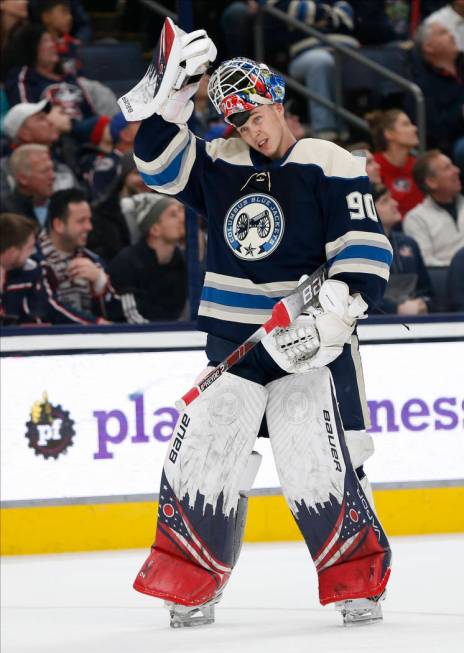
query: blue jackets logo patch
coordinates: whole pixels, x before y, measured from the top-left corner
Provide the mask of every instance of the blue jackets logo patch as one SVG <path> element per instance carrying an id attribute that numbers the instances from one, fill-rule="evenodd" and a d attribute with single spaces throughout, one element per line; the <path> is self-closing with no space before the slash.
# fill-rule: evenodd
<path id="1" fill-rule="evenodd" d="M 284 217 L 281 207 L 275 199 L 265 194 L 251 194 L 242 198 L 233 204 L 227 212 L 224 224 L 224 234 L 226 241 L 233 252 L 239 259 L 256 261 L 266 257 L 276 250 L 282 238 L 284 231 Z"/>

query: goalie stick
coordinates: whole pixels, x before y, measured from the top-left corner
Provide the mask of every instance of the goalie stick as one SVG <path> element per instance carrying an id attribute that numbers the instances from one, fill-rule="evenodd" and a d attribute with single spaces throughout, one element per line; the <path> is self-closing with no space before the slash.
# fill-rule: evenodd
<path id="1" fill-rule="evenodd" d="M 204 392 L 224 373 L 237 363 L 267 335 L 277 327 L 284 328 L 288 327 L 303 311 L 316 304 L 317 298 L 323 282 L 327 277 L 327 266 L 325 263 L 298 285 L 294 292 L 279 301 L 274 305 L 271 317 L 244 342 L 240 345 L 204 378 L 199 384 L 195 385 L 175 403 L 177 410 L 182 411 Z"/>

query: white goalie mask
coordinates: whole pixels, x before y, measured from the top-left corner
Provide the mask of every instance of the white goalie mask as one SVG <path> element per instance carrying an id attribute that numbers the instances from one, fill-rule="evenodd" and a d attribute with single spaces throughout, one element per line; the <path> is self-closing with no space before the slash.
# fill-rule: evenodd
<path id="1" fill-rule="evenodd" d="M 211 77 L 208 87 L 208 95 L 216 110 L 223 115 L 225 121 L 237 127 L 245 122 L 249 111 L 258 106 L 283 102 L 285 95 L 285 84 L 283 79 L 274 73 L 264 64 L 245 58 L 239 57 L 223 62 L 215 71 Z M 242 117 L 238 114 L 246 114 Z"/>

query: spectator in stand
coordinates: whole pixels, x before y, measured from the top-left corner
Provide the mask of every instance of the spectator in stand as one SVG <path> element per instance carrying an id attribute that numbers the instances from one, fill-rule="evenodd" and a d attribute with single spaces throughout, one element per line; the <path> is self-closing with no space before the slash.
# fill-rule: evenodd
<path id="1" fill-rule="evenodd" d="M 44 145 L 34 144 L 27 144 L 19 147 L 14 151 L 10 159 L 10 169 L 14 184 L 14 190 L 7 190 L 2 199 L 2 211 L 21 214 L 32 219 L 42 227 L 45 223 L 49 198 L 53 192 L 53 186 L 54 178 L 53 165 L 48 148 Z"/>
<path id="2" fill-rule="evenodd" d="M 379 164 L 375 159 L 371 151 L 369 144 L 362 142 L 354 143 L 346 148 L 355 156 L 359 156 L 365 158 L 365 165 L 366 173 L 372 185 L 373 184 L 380 184 L 382 183 Z"/>
<path id="3" fill-rule="evenodd" d="M 456 41 L 452 33 L 439 22 L 427 22 L 418 29 L 416 36 L 417 47 L 414 54 L 413 71 L 413 79 L 419 85 L 425 96 L 427 123 L 427 139 L 429 147 L 441 149 L 445 153 L 453 158 L 454 162 L 464 171 L 464 53 L 459 51 Z"/>
<path id="4" fill-rule="evenodd" d="M 303 81 L 306 87 L 325 99 L 335 101 L 335 87 L 334 82 L 335 60 L 329 48 L 321 46 L 317 39 L 292 28 L 288 33 L 291 61 L 289 67 L 289 74 L 296 79 Z M 286 12 L 292 17 L 301 17 L 303 22 L 330 36 L 332 40 L 354 48 L 359 47 L 359 43 L 352 35 L 354 24 L 353 10 L 349 2 L 342 0 L 296 0 L 280 0 L 272 5 Z M 342 129 L 341 122 L 332 110 L 313 100 L 309 100 L 309 122 L 314 137 L 330 140 L 345 136 L 346 129 Z"/>
<path id="5" fill-rule="evenodd" d="M 26 25 L 19 30 L 11 41 L 6 59 L 9 63 L 5 88 L 10 106 L 23 102 L 34 103 L 46 98 L 54 105 L 61 106 L 72 120 L 72 135 L 82 142 L 91 142 L 98 145 L 102 137 L 103 131 L 109 120 L 108 116 L 99 116 L 80 78 L 70 74 L 63 74 L 59 65 L 59 57 L 52 38 L 42 26 L 34 25 Z"/>
<path id="6" fill-rule="evenodd" d="M 178 244 L 184 235 L 185 210 L 181 204 L 173 198 L 147 192 L 144 197 L 145 203 L 139 205 L 137 217 L 140 235 L 140 239 L 137 243 L 122 250 L 109 265 L 109 273 L 113 284 L 120 296 L 123 310 L 126 320 L 131 323 L 141 323 L 164 320 L 168 321 L 180 319 L 186 303 L 186 264 Z"/>
<path id="7" fill-rule="evenodd" d="M 71 167 L 62 161 L 60 157 L 61 152 L 58 143 L 61 135 L 69 132 L 71 128 L 71 121 L 62 108 L 57 106 L 52 108 L 47 99 L 37 103 L 20 103 L 9 110 L 5 117 L 4 124 L 4 131 L 9 138 L 12 150 L 22 145 L 34 143 L 44 145 L 48 147 L 51 155 L 54 169 L 54 191 L 77 186 L 77 179 Z M 0 183 L 3 188 L 7 188 L 11 177 L 9 166 L 9 156 L 4 156 L 0 162 Z"/>
<path id="8" fill-rule="evenodd" d="M 77 47 L 80 41 L 71 35 L 73 19 L 69 0 L 39 0 L 37 7 L 38 20 L 52 37 L 59 55 L 63 72 L 77 75 L 81 67 L 77 57 Z"/>
<path id="9" fill-rule="evenodd" d="M 120 206 L 120 195 L 125 181 L 122 176 L 123 170 L 123 157 L 125 152 L 133 158 L 132 147 L 139 123 L 127 123 L 120 112 L 112 118 L 105 130 L 100 148 L 87 156 L 80 164 L 88 187 L 93 216 L 93 229 L 89 236 L 88 244 L 91 249 L 108 262 L 124 247 L 131 243 L 131 238 L 127 223 Z"/>
<path id="10" fill-rule="evenodd" d="M 133 156 L 133 151 L 124 154 L 121 158 L 121 182 L 122 186 L 119 194 L 120 198 L 130 197 L 139 193 L 149 192 L 147 187 L 140 174 L 136 166 Z"/>
<path id="11" fill-rule="evenodd" d="M 392 196 L 398 203 L 398 207 L 402 217 L 417 204 L 421 201 L 423 197 L 412 176 L 412 169 L 416 158 L 410 153 L 418 144 L 417 128 L 403 111 L 396 109 L 392 109 L 385 111 L 375 111 L 370 113 L 366 117 L 371 129 L 375 152 L 374 157 L 380 167 L 380 173 L 382 181 L 388 188 Z"/>
<path id="12" fill-rule="evenodd" d="M 464 51 L 464 0 L 453 0 L 445 6 L 432 13 L 427 19 L 425 23 L 438 23 L 447 28 L 453 35 L 459 50 L 462 52 Z"/>
<path id="13" fill-rule="evenodd" d="M 72 26 L 70 31 L 70 35 L 81 42 L 91 42 L 93 37 L 91 20 L 84 8 L 81 0 L 69 0 L 72 17 Z M 32 20 L 38 22 L 39 20 L 39 10 L 42 0 L 29 0 L 29 12 Z"/>
<path id="14" fill-rule="evenodd" d="M 119 182 L 121 171 L 121 158 L 124 153 L 132 153 L 135 136 L 139 127 L 139 122 L 128 123 L 119 111 L 104 128 L 99 146 L 84 157 L 79 164 L 89 189 L 89 195 L 93 201 L 99 201 L 113 190 Z"/>
<path id="15" fill-rule="evenodd" d="M 139 172 L 135 164 L 132 152 L 124 154 L 121 160 L 121 189 L 119 194 L 120 202 L 120 208 L 126 222 L 130 237 L 130 244 L 134 244 L 138 242 L 140 238 L 139 228 L 137 222 L 138 204 L 145 205 L 145 197 L 153 192 L 148 189 Z"/>
<path id="16" fill-rule="evenodd" d="M 459 174 L 459 170 L 448 157 L 438 150 L 430 150 L 418 158 L 413 169 L 414 177 L 418 186 L 425 195 L 425 199 L 407 214 L 403 223 L 405 233 L 416 239 L 427 267 L 440 266 L 448 266 L 455 253 L 464 245 L 464 198 L 460 193 L 462 187 Z"/>
<path id="17" fill-rule="evenodd" d="M 6 70 L 4 66 L 4 53 L 10 40 L 14 34 L 28 19 L 28 0 L 0 0 L 0 34 L 1 74 L 0 76 L 3 81 L 6 74 Z"/>
<path id="18" fill-rule="evenodd" d="M 39 235 L 36 258 L 41 267 L 46 291 L 56 312 L 54 319 L 54 323 L 103 324 L 120 314 L 120 303 L 111 285 L 102 260 L 86 247 L 88 234 L 92 229 L 92 216 L 90 207 L 84 195 L 80 190 L 60 190 L 52 196 L 49 207 L 46 230 L 42 230 Z"/>
<path id="19" fill-rule="evenodd" d="M 80 41 L 71 35 L 73 20 L 70 0 L 39 0 L 37 10 L 39 21 L 51 36 L 55 44 L 56 49 L 59 55 L 60 68 L 63 73 L 78 76 L 82 67 L 78 57 L 78 46 Z M 119 111 L 116 98 L 112 90 L 100 82 L 80 76 L 78 80 L 90 97 L 95 110 L 97 114 L 112 116 Z"/>
<path id="20" fill-rule="evenodd" d="M 387 187 L 381 184 L 374 184 L 373 189 L 373 194 L 376 210 L 393 250 L 393 259 L 390 271 L 390 278 L 382 301 L 378 308 L 380 312 L 408 315 L 426 314 L 431 310 L 432 302 L 432 291 L 430 279 L 417 243 L 410 237 L 393 229 L 401 222 L 401 215 L 398 209 L 398 203 L 391 195 Z"/>
<path id="21" fill-rule="evenodd" d="M 450 310 L 458 312 L 464 312 L 464 247 L 456 253 L 451 262 L 448 275 L 448 286 L 449 306 Z"/>
<path id="22" fill-rule="evenodd" d="M 38 230 L 37 223 L 24 216 L 11 213 L 0 213 L 0 324 L 4 326 L 9 324 L 40 323 L 46 314 L 47 301 L 42 284 L 40 270 L 36 263 L 29 258 L 35 250 L 35 237 Z"/>

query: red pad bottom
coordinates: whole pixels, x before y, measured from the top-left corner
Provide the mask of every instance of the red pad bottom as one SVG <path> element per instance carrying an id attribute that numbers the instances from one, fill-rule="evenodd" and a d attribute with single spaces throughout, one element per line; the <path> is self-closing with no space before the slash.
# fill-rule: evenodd
<path id="1" fill-rule="evenodd" d="M 321 605 L 325 605 L 335 602 L 358 598 L 366 598 L 376 596 L 382 593 L 386 586 L 390 575 L 390 571 L 388 567 L 382 578 L 382 570 L 384 558 L 384 553 L 372 555 L 364 558 L 347 561 L 342 564 L 332 566 L 319 573 L 319 597 Z"/>
<path id="2" fill-rule="evenodd" d="M 150 554 L 137 576 L 133 585 L 134 589 L 142 593 L 187 606 L 194 606 L 201 605 L 211 600 L 228 581 L 230 574 L 214 574 L 201 567 L 194 564 L 185 559 L 174 556 L 155 547 Z"/>

